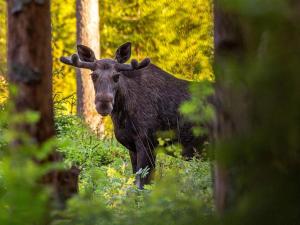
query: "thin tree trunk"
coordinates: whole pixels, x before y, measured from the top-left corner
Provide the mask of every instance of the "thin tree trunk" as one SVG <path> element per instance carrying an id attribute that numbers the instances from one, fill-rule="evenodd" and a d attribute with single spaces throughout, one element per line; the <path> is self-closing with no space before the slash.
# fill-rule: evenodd
<path id="1" fill-rule="evenodd" d="M 51 44 L 50 3 L 46 0 L 42 3 L 37 3 L 33 1 L 22 5 L 19 1 L 7 0 L 8 30 L 8 75 L 10 83 L 15 84 L 18 89 L 18 94 L 12 98 L 15 103 L 15 108 L 17 112 L 23 112 L 28 110 L 38 112 L 40 116 L 39 122 L 32 124 L 23 123 L 17 128 L 22 132 L 26 132 L 31 140 L 40 145 L 55 135 L 53 106 L 52 93 L 52 67 Z M 73 171 L 53 172 L 45 176 L 42 180 L 43 183 L 54 186 L 54 197 L 63 203 L 67 198 L 77 191 L 77 181 L 78 171 L 72 170 Z M 60 155 L 56 152 L 50 155 L 48 161 L 56 161 L 60 160 Z"/>
<path id="2" fill-rule="evenodd" d="M 100 54 L 100 46 L 99 23 L 99 6 L 98 0 L 76 0 L 77 34 L 77 43 L 85 45 L 89 47 L 94 51 L 96 58 L 99 58 Z M 94 101 L 95 96 L 94 89 L 92 81 L 90 77 L 90 71 L 83 69 L 77 69 L 77 114 L 82 117 L 83 117 L 85 121 L 91 128 L 93 130 L 100 134 L 103 132 L 102 118 L 96 111 Z"/>

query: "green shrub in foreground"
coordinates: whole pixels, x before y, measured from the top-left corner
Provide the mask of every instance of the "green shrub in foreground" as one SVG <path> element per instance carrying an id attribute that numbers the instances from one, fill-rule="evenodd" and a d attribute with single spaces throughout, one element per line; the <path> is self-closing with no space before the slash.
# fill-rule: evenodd
<path id="1" fill-rule="evenodd" d="M 88 130 L 76 117 L 65 116 L 56 119 L 59 139 L 63 140 L 67 139 L 71 140 L 71 144 L 62 146 L 61 150 L 64 154 L 66 163 L 74 163 L 81 168 L 80 181 L 80 191 L 79 195 L 70 200 L 67 208 L 62 214 L 62 219 L 55 221 L 55 224 L 175 224 L 185 224 L 190 223 L 203 224 L 204 220 L 206 225 L 212 219 L 214 211 L 212 200 L 212 182 L 209 162 L 195 159 L 187 162 L 179 158 L 168 156 L 162 153 L 158 153 L 157 161 L 156 176 L 153 184 L 146 187 L 145 190 L 138 190 L 135 185 L 127 150 L 125 149 L 114 140 L 101 140 Z"/>

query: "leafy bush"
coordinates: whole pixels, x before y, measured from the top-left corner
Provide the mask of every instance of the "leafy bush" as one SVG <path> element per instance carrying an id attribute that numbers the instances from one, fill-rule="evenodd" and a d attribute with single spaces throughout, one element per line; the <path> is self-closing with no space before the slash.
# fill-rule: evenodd
<path id="1" fill-rule="evenodd" d="M 114 140 L 101 140 L 91 131 L 88 128 L 81 119 L 75 116 L 70 115 L 68 116 L 60 116 L 56 118 L 56 128 L 58 140 L 60 141 L 61 147 L 58 149 L 65 155 L 65 162 L 70 164 L 71 163 L 80 167 L 80 169 L 88 169 L 96 167 L 100 167 L 104 165 L 108 165 L 110 163 L 116 158 L 127 158 L 126 150 L 119 144 Z"/>
<path id="2" fill-rule="evenodd" d="M 0 136 L 1 134 L 0 144 L 0 224 L 14 225 L 31 224 L 42 224 L 47 218 L 49 206 L 49 202 L 51 194 L 51 190 L 41 185 L 40 178 L 52 169 L 57 168 L 57 164 L 44 163 L 43 165 L 36 163 L 34 159 L 42 160 L 53 148 L 53 140 L 46 141 L 43 146 L 39 146 L 28 138 L 26 134 L 21 132 L 16 132 L 12 127 L 21 122 L 34 123 L 39 119 L 38 114 L 31 112 L 27 112 L 16 114 L 11 113 L 11 106 L 9 103 L 4 107 L 0 106 Z M 15 140 L 19 140 L 18 144 Z"/>

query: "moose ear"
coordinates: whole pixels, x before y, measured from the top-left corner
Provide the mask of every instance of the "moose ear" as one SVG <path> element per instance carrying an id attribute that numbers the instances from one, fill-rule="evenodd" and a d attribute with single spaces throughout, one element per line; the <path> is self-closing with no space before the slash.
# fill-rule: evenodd
<path id="1" fill-rule="evenodd" d="M 118 48 L 115 55 L 116 55 L 115 57 L 118 63 L 123 63 L 125 62 L 130 58 L 131 54 L 131 43 L 129 42 L 127 42 L 125 43 Z"/>
<path id="2" fill-rule="evenodd" d="M 93 51 L 93 50 L 86 46 L 82 45 L 77 45 L 77 47 L 78 55 L 81 61 L 88 62 L 94 62 L 96 59 L 95 55 Z"/>

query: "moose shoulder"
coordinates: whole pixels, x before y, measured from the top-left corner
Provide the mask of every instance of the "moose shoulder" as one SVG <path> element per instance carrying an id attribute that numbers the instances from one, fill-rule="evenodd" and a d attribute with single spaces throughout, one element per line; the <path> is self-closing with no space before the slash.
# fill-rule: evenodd
<path id="1" fill-rule="evenodd" d="M 92 70 L 91 79 L 93 80 L 95 92 L 95 106 L 99 114 L 103 116 L 111 115 L 114 126 L 114 130 L 117 140 L 129 150 L 133 172 L 135 173 L 141 169 L 149 168 L 149 172 L 144 178 L 137 174 L 136 181 L 139 188 L 150 182 L 152 172 L 155 167 L 155 149 L 158 144 L 156 135 L 158 131 L 163 131 L 172 130 L 176 133 L 175 138 L 179 141 L 183 148 L 182 155 L 188 158 L 191 157 L 202 148 L 205 137 L 194 137 L 192 131 L 192 124 L 184 120 L 180 114 L 178 108 L 182 102 L 188 100 L 190 96 L 188 90 L 189 82 L 176 78 L 152 64 L 148 58 L 145 59 L 139 63 L 133 59 L 130 64 L 123 64 L 130 58 L 131 52 L 131 43 L 125 43 L 117 49 L 115 59 L 105 59 L 97 60 L 94 55 L 93 51 L 86 46 L 78 45 L 78 54 L 75 54 L 69 58 L 62 57 L 61 62 L 81 68 L 86 68 Z"/>

